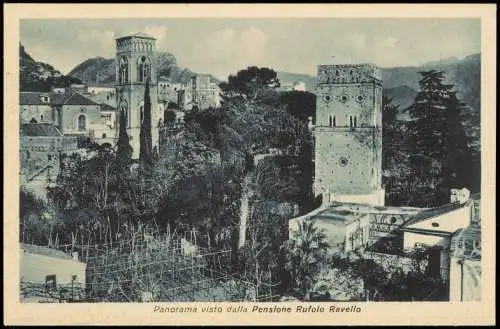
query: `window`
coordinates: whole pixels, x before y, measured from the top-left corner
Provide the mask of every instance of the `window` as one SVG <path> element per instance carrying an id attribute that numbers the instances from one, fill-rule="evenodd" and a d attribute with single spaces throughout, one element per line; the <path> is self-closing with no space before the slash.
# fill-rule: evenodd
<path id="1" fill-rule="evenodd" d="M 77 279 L 77 275 L 72 275 L 72 281 L 76 281 Z"/>
<path id="2" fill-rule="evenodd" d="M 329 127 L 332 127 L 333 123 L 333 121 L 332 116 L 329 116 Z"/>
<path id="3" fill-rule="evenodd" d="M 352 116 L 348 117 L 350 118 L 350 127 L 353 127 L 353 121 Z"/>
<path id="4" fill-rule="evenodd" d="M 56 275 L 47 275 L 45 281 L 46 290 L 47 289 L 56 289 Z"/>
<path id="5" fill-rule="evenodd" d="M 355 115 L 354 120 L 354 127 L 358 126 L 357 125 L 357 118 Z"/>
<path id="6" fill-rule="evenodd" d="M 131 123 L 130 118 L 128 115 L 128 106 L 126 102 L 124 101 L 123 100 L 119 107 L 120 109 L 120 115 L 124 115 L 125 116 L 125 120 L 127 123 L 127 128 L 130 128 Z M 120 122 L 119 120 L 118 122 Z"/>
<path id="7" fill-rule="evenodd" d="M 129 71 L 128 67 L 129 67 L 128 61 L 126 57 L 121 57 L 119 67 L 119 83 L 124 83 L 129 81 L 129 75 L 128 71 Z"/>
<path id="8" fill-rule="evenodd" d="M 52 159 L 52 155 L 49 154 L 48 157 L 48 161 L 51 161 Z"/>
<path id="9" fill-rule="evenodd" d="M 337 126 L 336 125 L 336 118 L 337 117 L 333 116 L 333 127 Z"/>
<path id="10" fill-rule="evenodd" d="M 340 99 L 342 103 L 343 101 L 343 103 L 347 102 L 348 98 L 347 95 L 342 95 Z"/>
<path id="11" fill-rule="evenodd" d="M 144 56 L 143 56 L 139 59 L 138 68 L 138 81 L 143 82 L 145 82 L 149 77 L 151 72 L 151 68 L 150 63 L 148 58 Z"/>
<path id="12" fill-rule="evenodd" d="M 80 115 L 78 118 L 78 131 L 80 131 L 81 132 L 86 130 L 86 116 L 84 115 Z"/>
<path id="13" fill-rule="evenodd" d="M 339 161 L 340 165 L 343 167 L 345 167 L 348 163 L 348 162 L 347 158 L 343 157 L 341 157 Z"/>
<path id="14" fill-rule="evenodd" d="M 42 113 L 40 116 L 40 121 L 43 122 L 44 121 L 44 117 Z"/>
<path id="15" fill-rule="evenodd" d="M 391 224 L 395 224 L 397 221 L 396 217 L 391 217 L 391 221 L 390 219 Z"/>
<path id="16" fill-rule="evenodd" d="M 106 138 L 106 133 L 103 133 L 102 136 L 102 138 Z"/>

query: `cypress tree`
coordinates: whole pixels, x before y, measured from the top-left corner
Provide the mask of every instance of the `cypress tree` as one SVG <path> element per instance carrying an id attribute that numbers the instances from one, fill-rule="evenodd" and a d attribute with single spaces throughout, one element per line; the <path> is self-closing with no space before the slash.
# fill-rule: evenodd
<path id="1" fill-rule="evenodd" d="M 123 169 L 128 167 L 130 165 L 132 156 L 133 150 L 130 144 L 129 137 L 126 130 L 127 120 L 127 114 L 125 110 L 121 109 L 119 116 L 119 134 L 117 144 L 117 159 L 119 167 Z"/>
<path id="2" fill-rule="evenodd" d="M 150 95 L 149 78 L 146 82 L 144 100 L 144 106 L 142 115 L 140 135 L 140 154 L 139 156 L 141 165 L 144 167 L 152 166 L 152 143 L 151 120 L 151 102 Z"/>

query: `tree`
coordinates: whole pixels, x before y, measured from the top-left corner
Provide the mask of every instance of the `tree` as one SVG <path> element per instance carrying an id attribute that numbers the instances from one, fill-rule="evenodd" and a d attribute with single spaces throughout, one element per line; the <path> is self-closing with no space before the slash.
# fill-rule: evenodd
<path id="1" fill-rule="evenodd" d="M 238 71 L 236 75 L 230 75 L 228 78 L 228 83 L 224 82 L 219 85 L 221 91 L 223 102 L 231 98 L 255 99 L 263 96 L 262 93 L 270 89 L 274 89 L 280 86 L 280 83 L 277 74 L 274 70 L 267 68 L 260 68 L 255 66 L 251 66 L 246 69 Z"/>
<path id="2" fill-rule="evenodd" d="M 300 221 L 298 230 L 294 232 L 290 240 L 286 241 L 284 245 L 286 252 L 286 262 L 285 267 L 289 272 L 294 282 L 294 288 L 296 288 L 299 294 L 305 294 L 310 288 L 315 274 L 317 274 L 320 267 L 321 262 L 325 256 L 328 246 L 326 239 L 326 235 L 320 231 L 313 221 Z"/>
<path id="3" fill-rule="evenodd" d="M 121 108 L 120 112 L 119 123 L 119 134 L 117 142 L 117 155 L 116 155 L 118 167 L 122 169 L 128 169 L 130 165 L 132 156 L 133 150 L 130 144 L 130 140 L 126 129 L 127 123 L 127 114 L 125 110 Z"/>
<path id="4" fill-rule="evenodd" d="M 466 161 L 468 152 L 465 140 L 465 134 L 460 117 L 464 107 L 463 103 L 458 101 L 453 86 L 444 83 L 444 72 L 432 70 L 419 72 L 422 77 L 419 82 L 420 90 L 416 97 L 414 102 L 408 109 L 411 120 L 406 124 L 408 139 L 410 165 L 419 179 L 421 193 L 426 194 L 425 188 L 429 188 L 434 191 L 433 196 L 434 201 L 426 206 L 431 206 L 449 201 L 449 190 L 456 184 L 463 184 L 464 178 L 459 162 Z"/>
<path id="5" fill-rule="evenodd" d="M 140 138 L 140 153 L 139 158 L 140 162 L 143 167 L 150 167 L 152 164 L 152 144 L 151 121 L 151 108 L 150 89 L 149 85 L 150 81 L 147 78 L 145 89 L 144 101 L 144 105 L 141 123 Z"/>
<path id="6" fill-rule="evenodd" d="M 281 101 L 285 106 L 288 113 L 289 113 L 301 121 L 307 123 L 309 117 L 313 117 L 313 123 L 315 118 L 316 104 L 316 97 L 313 93 L 307 92 L 292 91 L 282 92 L 280 96 Z"/>
<path id="7" fill-rule="evenodd" d="M 383 124 L 382 133 L 382 168 L 389 171 L 396 164 L 400 162 L 401 158 L 401 148 L 403 144 L 403 137 L 404 137 L 402 129 L 403 125 L 398 119 L 399 109 L 399 105 L 392 104 L 393 99 L 383 95 L 382 102 L 383 103 L 382 108 L 383 109 L 382 116 L 382 126 Z"/>
<path id="8" fill-rule="evenodd" d="M 174 110 L 168 109 L 169 110 L 165 110 L 164 115 L 164 120 L 165 124 L 169 124 L 174 123 L 176 118 L 176 114 Z"/>

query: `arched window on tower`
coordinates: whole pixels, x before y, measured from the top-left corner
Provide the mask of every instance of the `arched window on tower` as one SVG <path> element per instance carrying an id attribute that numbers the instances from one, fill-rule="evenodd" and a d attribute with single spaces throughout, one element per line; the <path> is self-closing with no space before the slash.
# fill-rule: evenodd
<path id="1" fill-rule="evenodd" d="M 348 117 L 350 118 L 350 127 L 353 127 L 353 121 L 352 116 Z"/>
<path id="2" fill-rule="evenodd" d="M 333 116 L 333 127 L 337 126 L 336 125 L 336 118 L 337 117 Z"/>
<path id="3" fill-rule="evenodd" d="M 329 116 L 329 127 L 332 127 L 333 123 L 333 121 L 332 116 Z"/>
<path id="4" fill-rule="evenodd" d="M 125 120 L 126 122 L 127 128 L 130 128 L 131 120 L 130 122 L 130 117 L 128 114 L 128 107 L 126 102 L 124 101 L 123 100 L 119 107 L 120 111 L 120 115 L 124 115 L 125 116 Z"/>
<path id="5" fill-rule="evenodd" d="M 42 113 L 40 116 L 40 121 L 43 122 L 44 120 L 44 116 Z"/>
<path id="6" fill-rule="evenodd" d="M 119 83 L 125 83 L 129 81 L 129 74 L 128 65 L 129 67 L 128 61 L 126 57 L 121 57 L 119 67 Z"/>
<path id="7" fill-rule="evenodd" d="M 78 118 L 78 131 L 81 132 L 86 130 L 86 116 L 84 115 L 80 115 Z"/>
<path id="8" fill-rule="evenodd" d="M 358 126 L 357 125 L 357 116 L 354 116 L 354 127 Z"/>
<path id="9" fill-rule="evenodd" d="M 151 67 L 149 59 L 145 56 L 143 56 L 139 58 L 138 69 L 138 81 L 141 82 L 145 82 L 149 77 L 151 73 Z"/>

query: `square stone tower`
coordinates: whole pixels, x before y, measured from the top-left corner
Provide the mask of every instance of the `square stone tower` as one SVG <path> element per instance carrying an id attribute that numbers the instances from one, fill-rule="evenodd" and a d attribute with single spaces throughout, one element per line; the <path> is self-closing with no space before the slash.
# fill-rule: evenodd
<path id="1" fill-rule="evenodd" d="M 140 132 L 143 115 L 145 91 L 146 82 L 149 78 L 150 87 L 151 115 L 152 147 L 159 149 L 159 138 L 158 123 L 160 118 L 158 113 L 156 48 L 156 39 L 143 33 L 137 33 L 132 35 L 121 37 L 116 39 L 116 74 L 117 122 L 119 122 L 119 116 L 122 110 L 127 113 L 128 126 L 127 129 L 130 139 L 130 143 L 133 149 L 132 159 L 138 159 L 140 151 Z M 117 135 L 118 137 L 119 124 L 117 124 Z"/>
<path id="2" fill-rule="evenodd" d="M 374 205 L 384 205 L 385 194 L 382 185 L 382 89 L 381 70 L 371 64 L 360 64 L 356 65 L 318 65 L 317 85 L 316 124 L 314 129 L 315 143 L 315 172 L 314 187 L 315 195 L 323 194 L 323 198 L 332 201 L 366 203 Z"/>

